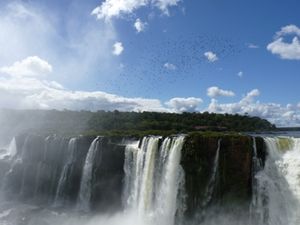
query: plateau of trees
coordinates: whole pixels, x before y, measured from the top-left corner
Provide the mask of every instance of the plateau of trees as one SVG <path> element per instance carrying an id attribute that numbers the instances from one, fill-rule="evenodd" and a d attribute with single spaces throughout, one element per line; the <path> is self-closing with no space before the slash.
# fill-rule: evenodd
<path id="1" fill-rule="evenodd" d="M 54 133 L 67 135 L 82 134 L 100 134 L 105 133 L 132 134 L 158 134 L 163 132 L 172 133 L 184 133 L 196 131 L 233 131 L 240 132 L 269 131 L 276 130 L 275 126 L 266 120 L 258 117 L 253 117 L 246 115 L 219 114 L 206 112 L 202 113 L 183 113 L 179 114 L 173 113 L 145 112 L 133 112 L 107 111 L 99 111 L 95 112 L 85 111 L 74 111 L 66 110 L 62 111 L 54 110 L 10 110 L 0 110 L 0 125 L 1 123 L 0 135 L 3 136 L 15 133 L 32 131 L 33 132 L 38 132 L 42 134 Z"/>
<path id="2" fill-rule="evenodd" d="M 170 130 L 178 132 L 186 132 L 199 130 L 204 131 L 240 131 L 238 132 L 247 131 L 268 131 L 276 129 L 275 125 L 264 119 L 257 117 L 253 117 L 246 115 L 219 114 L 206 112 L 202 113 L 183 113 L 179 114 L 173 113 L 143 112 L 123 112 L 115 111 L 111 112 L 99 111 L 94 113 L 88 122 L 88 126 L 89 130 L 99 131 L 110 130 L 135 130 L 139 131 L 154 130 L 159 130 L 166 131 Z"/>

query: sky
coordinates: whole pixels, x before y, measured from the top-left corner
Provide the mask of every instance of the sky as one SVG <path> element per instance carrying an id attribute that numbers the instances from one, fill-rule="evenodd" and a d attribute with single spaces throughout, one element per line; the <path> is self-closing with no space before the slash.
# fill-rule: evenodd
<path id="1" fill-rule="evenodd" d="M 279 126 L 300 126 L 300 73 L 300 2 L 296 0 L 275 1 L 271 0 L 117 0 L 0 0 L 0 108 L 28 109 L 113 110 L 127 111 L 196 112 L 235 113 L 262 117 Z"/>

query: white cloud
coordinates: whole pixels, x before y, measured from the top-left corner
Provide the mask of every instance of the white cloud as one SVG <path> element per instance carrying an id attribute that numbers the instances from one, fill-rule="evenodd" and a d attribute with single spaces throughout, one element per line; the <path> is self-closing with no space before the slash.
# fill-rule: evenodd
<path id="1" fill-rule="evenodd" d="M 42 59 L 37 56 L 31 56 L 19 61 L 13 63 L 13 65 L 6 67 L 2 67 L 0 68 L 0 72 L 8 74 L 12 76 L 43 76 L 48 74 L 52 72 L 52 66 L 46 61 Z"/>
<path id="2" fill-rule="evenodd" d="M 260 91 L 258 89 L 254 89 L 252 90 L 246 94 L 246 97 L 245 95 L 244 100 L 251 100 L 255 97 L 256 97 L 260 95 Z"/>
<path id="3" fill-rule="evenodd" d="M 275 36 L 280 37 L 285 35 L 294 34 L 298 36 L 300 36 L 300 28 L 295 25 L 288 25 L 287 26 L 280 28 L 282 29 L 275 34 L 277 35 Z"/>
<path id="4" fill-rule="evenodd" d="M 0 67 L 11 66 L 13 62 L 19 61 L 28 57 L 37 55 L 42 59 L 48 61 L 55 69 L 55 73 L 51 74 L 52 79 L 73 86 L 87 82 L 92 79 L 100 73 L 106 76 L 116 73 L 117 67 L 120 63 L 119 59 L 111 54 L 107 54 L 111 49 L 112 44 L 116 40 L 117 36 L 114 25 L 89 19 L 89 9 L 81 8 L 75 8 L 68 2 L 65 7 L 69 9 L 58 13 L 63 13 L 64 15 L 57 14 L 56 10 L 46 10 L 34 1 L 6 1 L 8 4 L 0 4 L 0 26 L 2 31 L 0 35 L 0 44 L 1 48 L 0 55 Z M 84 4 L 81 0 L 77 4 Z"/>
<path id="5" fill-rule="evenodd" d="M 207 88 L 207 95 L 212 98 L 215 98 L 220 96 L 231 97 L 235 96 L 235 93 L 232 91 L 228 90 L 224 90 L 218 87 L 214 86 Z"/>
<path id="6" fill-rule="evenodd" d="M 197 110 L 197 107 L 204 101 L 200 98 L 191 97 L 187 98 L 173 98 L 171 99 L 167 102 L 165 104 L 170 107 L 174 109 L 176 113 L 177 112 L 193 112 Z"/>
<path id="7" fill-rule="evenodd" d="M 168 70 L 173 71 L 177 69 L 177 67 L 173 64 L 168 62 L 164 64 L 164 68 L 166 68 Z"/>
<path id="8" fill-rule="evenodd" d="M 159 99 L 133 98 L 129 98 L 99 91 L 75 91 L 69 90 L 59 83 L 54 81 L 43 80 L 43 77 L 39 76 L 4 76 L 0 78 L 0 108 L 29 109 L 56 109 L 61 110 L 65 109 L 76 110 L 89 110 L 93 111 L 100 110 L 114 110 L 116 109 L 122 111 L 146 111 L 169 112 L 195 111 L 197 107 L 202 101 L 200 98 L 174 98 L 164 104 Z"/>
<path id="9" fill-rule="evenodd" d="M 296 60 L 300 60 L 300 43 L 298 37 L 294 37 L 291 43 L 288 43 L 284 42 L 283 38 L 279 38 L 271 43 L 269 45 L 268 43 L 267 49 L 274 54 L 278 55 L 283 59 Z"/>
<path id="10" fill-rule="evenodd" d="M 237 75 L 241 78 L 242 78 L 244 74 L 243 71 L 239 71 Z"/>
<path id="11" fill-rule="evenodd" d="M 210 51 L 206 52 L 205 51 L 204 55 L 207 59 L 209 62 L 214 62 L 218 60 L 218 58 L 216 54 Z"/>
<path id="12" fill-rule="evenodd" d="M 257 116 L 266 119 L 275 124 L 279 126 L 300 126 L 300 109 L 295 106 L 288 104 L 286 106 L 282 106 L 276 103 L 262 103 L 258 101 L 255 101 L 255 97 L 260 95 L 259 89 L 254 89 L 248 93 L 238 102 L 224 104 L 220 103 L 215 99 L 212 99 L 207 109 L 206 110 L 210 112 L 220 113 L 239 114 L 243 114 L 241 115 L 247 114 L 253 116 Z"/>
<path id="13" fill-rule="evenodd" d="M 94 15 L 99 19 L 103 19 L 108 20 L 114 17 L 118 17 L 123 14 L 129 14 L 136 10 L 137 9 L 148 4 L 149 0 L 129 0 L 131 1 L 123 0 L 105 0 L 101 5 L 97 7 L 92 11 L 92 15 Z"/>
<path id="14" fill-rule="evenodd" d="M 145 30 L 147 23 L 146 22 L 142 22 L 139 18 L 137 19 L 136 20 L 134 24 L 134 26 L 137 32 L 139 33 Z"/>
<path id="15" fill-rule="evenodd" d="M 272 54 L 279 55 L 282 59 L 295 60 L 300 60 L 300 44 L 299 40 L 300 34 L 300 28 L 294 25 L 287 25 L 289 26 L 282 27 L 280 31 L 276 33 L 276 35 L 275 40 L 267 45 L 267 50 L 269 50 Z M 286 36 L 287 35 L 295 35 L 292 40 L 292 42 L 288 42 L 284 40 L 284 36 Z"/>
<path id="16" fill-rule="evenodd" d="M 49 82 L 29 77 L 11 77 L 9 78 L 0 78 L 0 108 L 29 109 L 56 109 L 61 110 L 65 109 L 74 110 L 89 110 L 93 111 L 102 110 L 138 111 L 174 112 L 189 112 L 196 111 L 198 106 L 202 101 L 201 99 L 192 97 L 188 98 L 174 98 L 168 101 L 164 105 L 159 99 L 133 98 L 128 98 L 99 91 L 73 91 L 65 89 L 61 84 L 53 81 Z"/>
<path id="17" fill-rule="evenodd" d="M 177 6 L 180 1 L 181 3 L 181 0 L 157 0 L 153 1 L 156 6 L 164 13 L 168 15 L 169 15 L 169 7 L 173 6 Z"/>
<path id="18" fill-rule="evenodd" d="M 255 49 L 259 48 L 259 46 L 255 44 L 251 43 L 249 43 L 247 44 L 248 48 Z"/>
<path id="19" fill-rule="evenodd" d="M 192 97 L 186 98 L 173 98 L 164 103 L 157 99 L 135 98 L 129 98 L 99 91 L 73 91 L 65 88 L 57 82 L 53 81 L 48 81 L 42 80 L 42 77 L 8 76 L 6 77 L 0 77 L 0 108 L 29 109 L 56 109 L 61 110 L 65 109 L 76 110 L 89 110 L 93 111 L 100 110 L 140 111 L 175 112 L 190 112 L 199 111 L 199 105 L 203 102 L 201 98 Z M 252 116 L 258 116 L 266 119 L 280 126 L 293 126 L 300 125 L 300 106 L 288 104 L 285 107 L 275 103 L 261 103 L 254 99 L 260 95 L 259 89 L 253 89 L 244 96 L 240 101 L 231 103 L 222 104 L 213 98 L 205 111 L 218 113 L 243 114 L 248 114 Z"/>
<path id="20" fill-rule="evenodd" d="M 102 2 L 102 4 L 97 7 L 92 11 L 92 15 L 94 15 L 99 19 L 103 19 L 107 21 L 115 17 L 117 18 L 123 15 L 130 14 L 131 14 L 136 10 L 142 7 L 148 6 L 152 7 L 156 7 L 161 10 L 164 14 L 168 15 L 169 13 L 169 9 L 170 7 L 178 5 L 178 3 L 182 0 L 106 0 Z"/>
<path id="21" fill-rule="evenodd" d="M 113 54 L 118 56 L 121 55 L 124 50 L 123 44 L 120 42 L 116 42 L 113 46 L 113 53 L 112 51 Z"/>
<path id="22" fill-rule="evenodd" d="M 113 110 L 115 109 L 123 111 L 171 111 L 173 110 L 163 106 L 159 100 L 155 99 L 133 98 L 128 98 L 98 91 L 91 92 L 85 91 L 73 91 L 65 89 L 62 85 L 54 81 L 45 81 L 29 77 L 15 77 L 3 78 L 0 78 L 0 108 L 31 109 L 56 109 L 61 110 L 65 109 L 76 110 L 93 110 L 91 111 L 100 110 Z"/>

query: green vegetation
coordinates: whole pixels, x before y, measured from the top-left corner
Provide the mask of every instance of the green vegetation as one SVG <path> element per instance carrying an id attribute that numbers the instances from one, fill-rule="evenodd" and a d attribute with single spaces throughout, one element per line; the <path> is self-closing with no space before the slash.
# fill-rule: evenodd
<path id="1" fill-rule="evenodd" d="M 115 111 L 111 112 L 101 111 L 94 112 L 86 111 L 71 111 L 67 110 L 63 111 L 51 110 L 0 110 L 0 122 L 1 126 L 0 133 L 1 137 L 14 135 L 21 132 L 36 132 L 43 134 L 55 133 L 69 136 L 81 134 L 87 135 L 140 136 L 152 134 L 155 135 L 167 135 L 179 133 L 201 132 L 205 131 L 218 132 L 218 131 L 235 132 L 271 131 L 277 128 L 266 120 L 256 117 L 251 117 L 247 115 L 238 115 L 207 113 L 209 112 L 199 113 L 184 113 L 180 114 L 170 113 L 146 112 L 123 112 Z"/>
<path id="2" fill-rule="evenodd" d="M 172 131 L 184 133 L 192 131 L 236 131 L 240 132 L 245 131 L 268 131 L 276 129 L 276 127 L 266 120 L 256 117 L 251 117 L 246 115 L 242 116 L 243 115 L 218 114 L 205 112 L 203 113 L 184 113 L 180 114 L 170 113 L 144 112 L 140 113 L 134 112 L 122 112 L 116 111 L 112 112 L 98 111 L 93 114 L 88 123 L 89 130 L 98 131 L 146 131 L 150 130 L 167 131 Z"/>

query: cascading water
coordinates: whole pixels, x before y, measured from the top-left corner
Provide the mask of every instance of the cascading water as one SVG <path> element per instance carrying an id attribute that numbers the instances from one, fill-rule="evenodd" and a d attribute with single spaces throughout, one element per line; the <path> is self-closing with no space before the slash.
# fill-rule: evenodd
<path id="1" fill-rule="evenodd" d="M 182 199 L 179 195 L 180 188 L 184 182 L 184 174 L 180 165 L 181 151 L 184 141 L 184 136 L 169 138 L 164 139 L 160 149 L 159 144 L 161 137 L 144 137 L 139 149 L 138 144 L 128 145 L 126 149 L 124 171 L 125 169 L 125 186 L 124 197 L 127 211 L 137 211 L 139 224 L 151 224 L 174 225 L 175 215 L 179 209 L 178 205 L 183 205 L 183 202 L 178 203 L 178 199 Z"/>
<path id="2" fill-rule="evenodd" d="M 259 194 L 259 192 L 258 188 L 259 188 L 258 184 L 259 172 L 263 169 L 262 160 L 258 157 L 257 153 L 256 138 L 252 136 L 253 146 L 252 166 L 251 174 L 252 172 L 252 200 L 250 206 L 250 218 L 253 223 L 256 221 L 263 221 L 263 211 L 261 210 L 260 209 L 259 205 L 262 205 L 262 201 L 261 203 L 262 198 Z"/>
<path id="3" fill-rule="evenodd" d="M 267 149 L 268 155 L 264 169 L 259 171 L 255 176 L 256 180 L 254 188 L 255 192 L 254 192 L 252 204 L 254 203 L 255 210 L 258 215 L 255 222 L 252 224 L 271 225 L 296 225 L 300 224 L 300 144 L 300 138 L 280 138 L 282 137 L 272 138 L 268 137 L 264 139 Z"/>
<path id="4" fill-rule="evenodd" d="M 148 210 L 152 203 L 153 187 L 154 181 L 153 183 L 155 164 L 156 154 L 158 150 L 158 146 L 160 137 L 145 137 L 142 141 L 140 148 L 136 147 L 135 149 L 133 145 L 129 145 L 126 149 L 125 157 L 125 182 L 127 185 L 127 193 L 124 193 L 127 204 L 127 208 L 133 208 L 138 210 L 141 214 Z"/>
<path id="5" fill-rule="evenodd" d="M 214 192 L 216 187 L 216 183 L 218 174 L 219 166 L 219 158 L 221 146 L 221 139 L 219 139 L 218 142 L 218 146 L 216 151 L 215 160 L 214 158 L 213 168 L 210 179 L 207 186 L 205 193 L 205 198 L 202 204 L 202 207 L 205 208 L 211 201 L 213 197 Z"/>
<path id="6" fill-rule="evenodd" d="M 184 140 L 184 136 L 176 137 L 170 144 L 168 139 L 164 140 L 168 143 L 162 146 L 165 147 L 162 151 L 168 151 L 166 161 L 163 167 L 163 170 L 160 187 L 158 191 L 158 198 L 156 198 L 156 202 L 155 207 L 160 219 L 161 224 L 174 224 L 175 216 L 177 209 L 184 210 L 184 199 L 182 199 L 182 196 L 178 196 L 178 191 L 182 191 L 182 187 L 184 186 L 184 174 L 183 170 L 180 165 L 181 154 L 181 150 L 183 146 Z M 183 213 L 179 211 L 179 215 Z"/>
<path id="7" fill-rule="evenodd" d="M 59 206 L 65 202 L 65 196 L 66 190 L 68 187 L 68 178 L 70 175 L 70 174 L 72 171 L 73 164 L 75 155 L 76 145 L 77 138 L 71 138 L 68 145 L 68 151 L 67 149 L 68 156 L 66 164 L 65 164 L 58 183 L 55 199 L 54 205 L 57 206 Z"/>
<path id="8" fill-rule="evenodd" d="M 101 141 L 101 137 L 97 137 L 92 143 L 88 151 L 85 162 L 83 170 L 78 199 L 78 205 L 79 209 L 86 211 L 90 210 L 90 203 L 92 192 L 93 172 L 93 167 L 96 153 L 99 148 L 99 142 Z"/>
<path id="9" fill-rule="evenodd" d="M 204 141 L 205 149 L 191 148 L 191 139 L 180 136 L 165 137 L 149 136 L 145 137 L 139 141 L 128 141 L 125 149 L 124 142 L 119 139 L 109 139 L 98 137 L 92 141 L 91 137 L 66 139 L 53 135 L 46 138 L 32 135 L 22 139 L 12 140 L 9 148 L 10 156 L 2 160 L 2 166 L 11 165 L 7 169 L 3 181 L 5 188 L 5 196 L 16 194 L 16 199 L 25 195 L 27 201 L 38 199 L 44 204 L 54 201 L 54 206 L 61 206 L 64 210 L 76 202 L 77 208 L 86 212 L 106 208 L 113 200 L 119 207 L 121 199 L 121 190 L 123 181 L 123 195 L 124 211 L 120 212 L 118 208 L 112 208 L 108 212 L 118 212 L 108 219 L 104 219 L 103 214 L 91 224 L 102 224 L 117 225 L 121 223 L 143 225 L 173 225 L 177 224 L 228 225 L 300 225 L 300 138 L 279 137 L 253 138 L 244 137 L 242 144 L 238 150 L 226 137 L 212 139 L 208 144 Z M 230 176 L 236 171 L 231 169 L 233 165 L 239 165 L 236 160 L 242 160 L 242 166 L 237 168 L 245 169 L 244 173 L 237 173 L 246 177 L 245 181 L 248 194 L 252 189 L 252 195 L 243 202 L 234 202 L 235 192 L 227 199 L 223 198 L 228 190 L 241 181 L 235 177 L 232 181 Z M 77 219 L 83 214 L 75 212 Z M 264 155 L 264 144 L 268 155 Z M 187 146 L 182 150 L 185 140 Z M 16 141 L 21 148 L 17 149 Z M 64 224 L 75 224 L 69 221 Z M 62 224 L 56 222 L 47 224 Z M 30 223 L 35 225 L 40 223 Z M 200 191 L 196 188 L 201 187 Z"/>
<path id="10" fill-rule="evenodd" d="M 6 158 L 13 159 L 13 158 L 17 153 L 17 149 L 15 136 L 11 141 L 7 148 L 5 152 L 1 153 L 0 154 L 0 159 L 4 159 Z"/>

